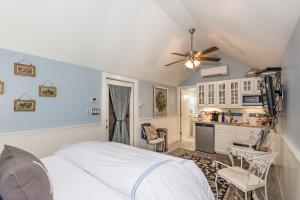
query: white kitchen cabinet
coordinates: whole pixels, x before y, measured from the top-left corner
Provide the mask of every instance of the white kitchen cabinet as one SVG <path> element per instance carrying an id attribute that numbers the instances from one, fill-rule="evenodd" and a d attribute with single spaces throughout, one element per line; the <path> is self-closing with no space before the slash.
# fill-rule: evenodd
<path id="1" fill-rule="evenodd" d="M 227 105 L 228 93 L 228 86 L 226 81 L 220 81 L 222 82 L 217 82 L 216 85 L 217 90 L 216 93 L 217 94 L 216 97 L 216 105 L 222 107 L 220 106 L 224 106 Z"/>
<path id="2" fill-rule="evenodd" d="M 241 95 L 240 84 L 240 80 L 229 80 L 228 82 L 229 88 L 229 92 L 228 105 L 230 105 L 232 107 L 240 107 L 241 105 Z"/>
<path id="3" fill-rule="evenodd" d="M 254 84 L 253 88 L 253 92 L 256 93 L 260 93 L 261 91 L 260 92 L 261 84 L 263 80 L 261 77 L 255 77 L 257 78 L 253 78 L 253 86 Z"/>
<path id="4" fill-rule="evenodd" d="M 242 93 L 247 93 L 245 94 L 249 93 L 252 93 L 254 89 L 254 79 L 252 78 L 244 78 L 246 79 L 241 79 L 241 85 Z"/>
<path id="5" fill-rule="evenodd" d="M 241 142 L 247 142 L 249 141 L 251 137 L 257 139 L 261 128 L 249 127 L 234 126 L 228 125 L 222 125 L 216 124 L 215 127 L 215 149 L 216 153 L 224 154 L 228 154 L 228 146 L 234 144 L 232 143 L 236 141 Z"/>
<path id="6" fill-rule="evenodd" d="M 206 94 L 207 96 L 206 88 L 207 84 L 205 83 L 202 83 L 198 84 L 198 96 L 199 94 L 198 102 L 199 100 L 198 104 L 201 106 L 202 104 L 202 106 L 206 105 Z"/>
<path id="7" fill-rule="evenodd" d="M 215 82 L 208 82 L 207 85 L 207 104 L 208 106 L 212 106 L 216 105 L 216 86 Z"/>

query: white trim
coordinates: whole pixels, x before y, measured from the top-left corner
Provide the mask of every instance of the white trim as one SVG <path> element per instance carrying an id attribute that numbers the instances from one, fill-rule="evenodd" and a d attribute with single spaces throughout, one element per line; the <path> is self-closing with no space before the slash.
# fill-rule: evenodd
<path id="1" fill-rule="evenodd" d="M 107 109 L 106 103 L 107 95 L 105 91 L 106 91 L 107 86 L 106 79 L 110 79 L 118 81 L 128 82 L 133 84 L 133 94 L 134 94 L 133 98 L 134 112 L 133 110 L 134 115 L 133 118 L 134 128 L 133 132 L 134 137 L 132 141 L 132 145 L 134 146 L 137 142 L 139 138 L 139 112 L 139 81 L 136 79 L 131 78 L 114 74 L 103 72 L 102 73 L 102 85 L 101 89 L 102 95 L 102 101 L 101 105 L 102 109 L 102 114 L 101 118 L 104 125 L 105 127 L 107 124 L 106 120 L 107 112 L 108 107 Z"/>
<path id="2" fill-rule="evenodd" d="M 281 134 L 281 136 L 280 134 L 281 138 L 285 144 L 290 150 L 298 161 L 300 164 L 300 154 L 299 150 L 295 147 L 285 135 Z"/>
<path id="3" fill-rule="evenodd" d="M 87 125 L 57 128 L 37 130 L 9 133 L 0 135 L 0 150 L 1 152 L 5 144 L 15 146 L 30 152 L 39 157 L 43 157 L 53 155 L 54 153 L 65 145 L 77 143 L 85 141 L 107 141 L 108 139 L 103 133 L 103 126 L 100 124 L 91 124 Z"/>
<path id="4" fill-rule="evenodd" d="M 181 142 L 182 138 L 181 122 L 181 90 L 186 89 L 196 88 L 197 92 L 197 98 L 196 102 L 197 101 L 196 107 L 197 113 L 199 108 L 198 101 L 199 103 L 198 97 L 199 99 L 198 90 L 198 86 L 197 84 L 195 85 L 185 86 L 177 87 L 177 119 L 179 123 L 179 128 L 180 140 Z"/>
<path id="5" fill-rule="evenodd" d="M 35 129 L 24 131 L 12 131 L 2 132 L 0 133 L 0 137 L 3 136 L 7 136 L 20 135 L 27 134 L 36 135 L 45 134 L 49 134 L 49 132 L 57 131 L 61 131 L 65 130 L 81 128 L 86 128 L 91 127 L 100 126 L 103 124 L 101 123 L 95 123 L 93 124 L 88 124 L 74 125 L 62 127 L 49 128 L 43 129 Z"/>

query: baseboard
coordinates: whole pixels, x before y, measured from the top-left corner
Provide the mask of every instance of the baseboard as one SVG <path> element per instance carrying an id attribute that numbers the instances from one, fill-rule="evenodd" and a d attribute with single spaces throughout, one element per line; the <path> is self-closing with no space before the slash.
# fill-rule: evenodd
<path id="1" fill-rule="evenodd" d="M 101 124 L 89 124 L 85 125 L 80 125 L 67 127 L 63 127 L 47 129 L 35 130 L 15 132 L 1 133 L 0 136 L 0 151 L 5 144 L 15 146 L 21 148 L 30 152 L 34 154 L 39 157 L 43 157 L 51 155 L 63 146 L 69 144 L 92 140 L 106 141 L 108 136 L 105 136 L 102 131 L 103 127 Z"/>

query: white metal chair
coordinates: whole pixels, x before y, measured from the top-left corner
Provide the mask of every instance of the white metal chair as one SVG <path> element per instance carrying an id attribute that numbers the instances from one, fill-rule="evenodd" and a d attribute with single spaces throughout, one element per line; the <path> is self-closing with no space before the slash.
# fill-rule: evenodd
<path id="1" fill-rule="evenodd" d="M 166 149 L 165 148 L 165 141 L 164 137 L 159 137 L 155 139 L 151 140 L 148 140 L 147 135 L 145 131 L 144 126 L 149 126 L 152 124 L 148 123 L 145 123 L 141 125 L 142 129 L 141 132 L 142 130 L 141 135 L 143 139 L 144 139 L 146 143 L 154 146 L 154 150 L 156 153 L 157 149 L 157 145 L 160 144 L 162 144 L 163 145 L 162 150 Z"/>
<path id="2" fill-rule="evenodd" d="M 229 166 L 225 164 L 218 161 L 215 161 L 217 172 L 215 181 L 217 194 L 217 200 L 218 198 L 218 187 L 217 182 L 219 177 L 224 179 L 226 181 L 231 185 L 239 189 L 245 193 L 245 199 L 247 200 L 247 196 L 248 192 L 253 191 L 259 188 L 260 189 L 264 187 L 265 191 L 263 196 L 266 200 L 268 199 L 267 192 L 267 178 L 269 169 L 277 154 L 276 152 L 267 154 L 249 158 L 244 158 L 247 160 L 251 160 L 250 167 L 246 170 L 239 166 Z M 236 193 L 239 198 L 242 199 L 241 197 L 236 190 Z M 224 168 L 219 168 L 221 166 Z"/>

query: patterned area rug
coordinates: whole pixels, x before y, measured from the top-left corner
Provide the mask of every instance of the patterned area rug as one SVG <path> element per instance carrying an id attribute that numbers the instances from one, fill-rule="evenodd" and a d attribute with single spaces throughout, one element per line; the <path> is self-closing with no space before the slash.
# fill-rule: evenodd
<path id="1" fill-rule="evenodd" d="M 168 154 L 170 155 L 186 159 L 193 160 L 203 172 L 207 178 L 210 186 L 216 198 L 215 176 L 216 178 L 216 168 L 213 164 L 213 161 L 216 160 L 224 163 L 228 165 L 231 165 L 231 163 L 228 157 L 229 156 L 224 156 L 220 155 L 204 153 L 202 152 L 192 151 L 184 149 L 177 149 L 173 151 Z M 235 191 L 233 187 L 227 184 L 223 179 L 219 178 L 218 183 L 219 199 L 228 200 L 233 199 Z"/>

